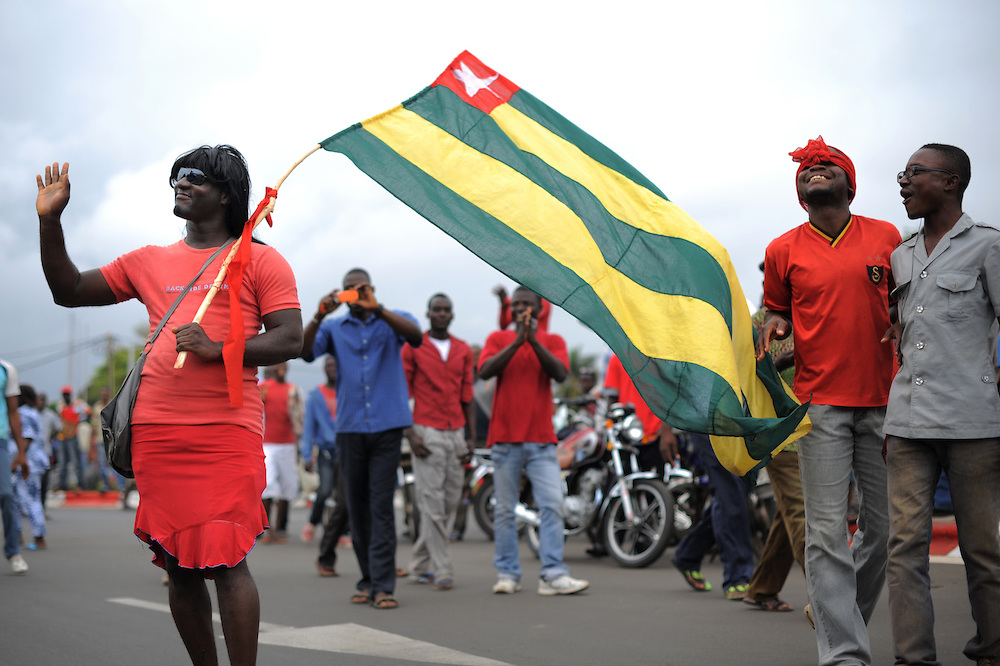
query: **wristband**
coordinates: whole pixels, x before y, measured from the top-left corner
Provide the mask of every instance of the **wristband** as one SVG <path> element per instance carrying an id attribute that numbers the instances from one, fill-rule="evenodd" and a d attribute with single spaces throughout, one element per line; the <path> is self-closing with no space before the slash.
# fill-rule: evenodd
<path id="1" fill-rule="evenodd" d="M 384 306 L 380 303 L 378 303 L 376 309 L 375 307 L 374 312 L 375 316 L 379 317 L 383 314 L 384 310 Z"/>

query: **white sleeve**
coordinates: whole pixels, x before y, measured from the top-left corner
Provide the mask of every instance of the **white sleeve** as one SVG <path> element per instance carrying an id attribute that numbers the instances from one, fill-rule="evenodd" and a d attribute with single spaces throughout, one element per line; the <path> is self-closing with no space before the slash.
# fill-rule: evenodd
<path id="1" fill-rule="evenodd" d="M 9 362 L 0 360 L 7 374 L 6 388 L 5 393 L 5 397 L 19 397 L 21 392 L 19 382 L 17 371 Z"/>

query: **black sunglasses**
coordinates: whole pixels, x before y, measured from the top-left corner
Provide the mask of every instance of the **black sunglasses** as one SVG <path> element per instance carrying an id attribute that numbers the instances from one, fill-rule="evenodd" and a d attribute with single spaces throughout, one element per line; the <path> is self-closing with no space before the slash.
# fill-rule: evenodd
<path id="1" fill-rule="evenodd" d="M 938 172 L 945 173 L 949 175 L 956 175 L 955 173 L 945 169 L 924 167 L 914 165 L 897 174 L 897 182 L 900 182 L 905 179 L 910 180 L 917 174 L 928 172 Z"/>
<path id="2" fill-rule="evenodd" d="M 176 176 L 170 177 L 170 186 L 175 187 L 180 180 L 186 179 L 192 185 L 197 186 L 212 180 L 203 171 L 193 168 L 184 167 L 179 169 Z"/>

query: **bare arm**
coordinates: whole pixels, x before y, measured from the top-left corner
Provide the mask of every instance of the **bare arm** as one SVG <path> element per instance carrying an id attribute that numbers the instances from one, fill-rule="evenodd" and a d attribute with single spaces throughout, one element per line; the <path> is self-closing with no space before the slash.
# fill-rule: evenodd
<path id="1" fill-rule="evenodd" d="M 57 162 L 50 166 L 46 166 L 44 180 L 40 174 L 36 176 L 38 191 L 36 209 L 39 219 L 40 254 L 43 271 L 55 303 L 69 307 L 107 305 L 117 302 L 114 294 L 99 270 L 93 269 L 80 272 L 68 256 L 60 217 L 70 199 L 69 164 L 64 162 L 61 173 Z"/>
<path id="2" fill-rule="evenodd" d="M 394 332 L 402 337 L 413 346 L 417 347 L 421 344 L 423 335 L 418 325 L 406 317 L 386 309 L 378 303 L 374 296 L 374 290 L 369 284 L 360 284 L 356 286 L 359 293 L 357 305 L 367 310 L 387 323 Z"/>
<path id="3" fill-rule="evenodd" d="M 29 469 L 26 457 L 28 445 L 22 434 L 22 425 L 20 415 L 18 411 L 18 399 L 15 395 L 6 397 L 8 413 L 8 419 L 12 436 L 16 443 L 17 447 L 17 453 L 11 462 L 11 466 L 10 473 L 20 469 L 20 473 L 23 479 L 27 480 L 29 477 Z M 0 469 L 0 473 L 6 473 L 6 471 Z"/>
<path id="4" fill-rule="evenodd" d="M 557 382 L 561 382 L 565 380 L 568 374 L 568 369 L 562 362 L 536 339 L 535 332 L 537 328 L 537 320 L 531 320 L 531 324 L 527 338 L 528 342 L 534 351 L 543 369 L 551 378 Z"/>
<path id="5" fill-rule="evenodd" d="M 247 340 L 244 355 L 244 366 L 251 367 L 274 365 L 298 356 L 302 348 L 303 335 L 301 317 L 301 311 L 297 309 L 284 309 L 262 316 L 265 331 Z M 222 353 L 224 341 L 212 341 L 200 325 L 195 323 L 189 323 L 172 329 L 177 339 L 176 352 L 187 351 L 205 360 L 222 361 Z"/>
<path id="6" fill-rule="evenodd" d="M 768 311 L 763 323 L 761 327 L 761 331 L 758 337 L 756 347 L 756 359 L 759 361 L 763 359 L 772 341 L 776 339 L 785 339 L 792 331 L 792 323 L 788 314 L 775 311 Z"/>
<path id="7" fill-rule="evenodd" d="M 340 304 L 338 297 L 339 291 L 335 289 L 321 299 L 316 313 L 304 328 L 302 346 L 299 352 L 300 357 L 309 362 L 315 360 L 312 352 L 315 339 L 320 324 L 326 316 L 338 308 Z"/>
<path id="8" fill-rule="evenodd" d="M 476 427 L 476 413 L 474 400 L 462 403 L 462 407 L 464 411 L 468 435 L 466 439 L 467 451 L 458 457 L 467 464 L 471 458 L 475 449 Z"/>

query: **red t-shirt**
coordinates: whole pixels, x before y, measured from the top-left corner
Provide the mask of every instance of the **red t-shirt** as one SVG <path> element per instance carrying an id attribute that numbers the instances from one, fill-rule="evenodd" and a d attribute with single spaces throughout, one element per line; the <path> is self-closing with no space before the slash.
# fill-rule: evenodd
<path id="1" fill-rule="evenodd" d="M 502 372 L 497 376 L 487 444 L 524 442 L 555 443 L 556 439 L 552 423 L 553 410 L 551 380 L 542 367 L 529 343 L 521 345 Z M 480 367 L 488 359 L 513 342 L 517 336 L 517 332 L 504 330 L 492 333 L 487 339 L 480 356 Z M 565 342 L 561 336 L 540 331 L 535 333 L 538 341 L 568 368 L 569 360 Z"/>
<path id="2" fill-rule="evenodd" d="M 635 407 L 637 416 L 642 422 L 644 426 L 644 441 L 649 442 L 658 437 L 662 422 L 651 410 L 641 396 L 631 378 L 626 372 L 620 360 L 616 355 L 611 355 L 604 382 L 604 387 L 618 390 L 618 401 L 622 403 L 632 403 Z"/>
<path id="3" fill-rule="evenodd" d="M 455 430 L 465 426 L 465 418 L 462 403 L 470 403 L 473 398 L 472 384 L 473 380 L 471 351 L 467 343 L 451 335 L 447 361 L 442 360 L 439 350 L 431 341 L 429 334 L 425 332 L 422 345 L 414 349 L 410 344 L 403 347 L 401 354 L 410 396 L 414 400 L 413 419 L 416 424 L 441 430 Z"/>
<path id="4" fill-rule="evenodd" d="M 891 288 L 890 256 L 901 240 L 898 228 L 887 222 L 854 215 L 838 238 L 832 240 L 808 222 L 773 240 L 766 250 L 764 277 L 764 304 L 768 309 L 791 314 L 795 339 L 794 357 L 795 363 L 794 390 L 798 400 L 845 407 L 886 406 L 889 388 L 894 372 L 893 346 L 879 341 L 889 327 L 888 294 Z"/>
<path id="5" fill-rule="evenodd" d="M 263 432 L 263 410 L 254 367 L 243 368 L 244 408 L 236 409 L 230 406 L 223 363 L 204 361 L 190 353 L 183 368 L 174 370 L 176 340 L 171 328 L 191 322 L 228 252 L 222 252 L 205 271 L 167 322 L 147 356 L 132 418 L 133 424 L 168 424 L 175 425 L 230 424 L 243 426 L 259 434 Z M 178 295 L 217 248 L 194 249 L 182 240 L 168 246 L 145 246 L 122 256 L 100 269 L 118 302 L 136 298 L 145 305 L 149 314 L 149 333 L 153 331 Z M 263 315 L 286 309 L 299 309 L 294 276 L 286 260 L 271 247 L 254 242 L 251 246 L 251 260 L 244 273 L 240 299 L 245 335 L 249 339 L 261 331 Z M 209 339 L 223 341 L 229 329 L 228 282 L 224 281 L 201 323 Z"/>
<path id="6" fill-rule="evenodd" d="M 264 432 L 263 439 L 264 443 L 285 444 L 295 444 L 297 438 L 293 428 L 289 406 L 290 394 L 294 386 L 286 382 L 279 382 L 273 379 L 268 379 L 260 384 L 261 393 L 264 406 Z"/>

